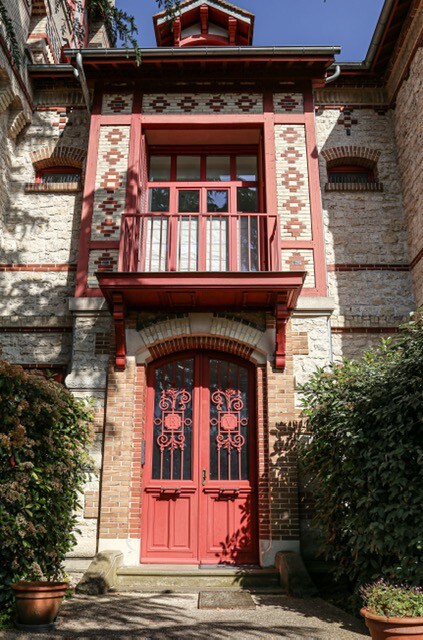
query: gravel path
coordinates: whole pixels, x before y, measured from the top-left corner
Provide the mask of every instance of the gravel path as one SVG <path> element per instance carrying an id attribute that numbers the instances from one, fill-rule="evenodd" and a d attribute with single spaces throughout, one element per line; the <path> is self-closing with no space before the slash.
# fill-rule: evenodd
<path id="1" fill-rule="evenodd" d="M 0 638 L 7 640 L 93 640 L 171 640 L 231 640 L 278 639 L 282 638 L 320 640 L 358 640 L 369 637 L 361 622 L 320 599 L 299 600 L 279 595 L 255 595 L 256 610 L 197 610 L 198 594 L 170 594 L 120 593 L 97 597 L 77 596 L 63 604 L 55 631 L 41 634 L 29 633 L 13 630 L 0 632 Z"/>

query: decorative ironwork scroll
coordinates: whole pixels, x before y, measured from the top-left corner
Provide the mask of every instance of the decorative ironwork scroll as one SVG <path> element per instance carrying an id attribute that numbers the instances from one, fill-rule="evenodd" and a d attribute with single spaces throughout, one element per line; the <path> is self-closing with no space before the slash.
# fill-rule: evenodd
<path id="1" fill-rule="evenodd" d="M 225 448 L 229 453 L 234 449 L 239 452 L 245 443 L 245 439 L 241 432 L 241 428 L 247 426 L 248 422 L 247 418 L 242 418 L 241 415 L 244 405 L 240 391 L 232 388 L 228 388 L 224 390 L 218 389 L 212 394 L 211 401 L 216 405 L 217 417 L 211 420 L 211 424 L 217 427 L 217 434 L 216 441 L 218 450 Z"/>
<path id="2" fill-rule="evenodd" d="M 191 401 L 191 393 L 183 389 L 170 388 L 162 390 L 159 405 L 161 412 L 161 417 L 156 417 L 154 421 L 155 426 L 161 427 L 161 432 L 157 439 L 157 443 L 162 453 L 166 449 L 173 451 L 178 448 L 182 450 L 185 448 L 185 439 L 184 428 L 192 424 L 191 418 L 185 417 L 187 406 Z"/>

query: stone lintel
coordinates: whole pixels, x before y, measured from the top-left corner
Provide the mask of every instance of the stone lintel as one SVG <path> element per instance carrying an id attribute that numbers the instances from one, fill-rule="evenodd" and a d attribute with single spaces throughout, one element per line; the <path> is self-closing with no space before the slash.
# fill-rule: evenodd
<path id="1" fill-rule="evenodd" d="M 69 307 L 70 311 L 77 314 L 80 313 L 88 313 L 109 312 L 108 309 L 107 304 L 104 298 L 84 297 L 78 298 L 69 298 Z"/>
<path id="2" fill-rule="evenodd" d="M 331 297 L 312 297 L 300 296 L 295 309 L 293 313 L 293 317 L 322 316 L 326 316 L 330 317 L 335 309 L 335 303 Z"/>

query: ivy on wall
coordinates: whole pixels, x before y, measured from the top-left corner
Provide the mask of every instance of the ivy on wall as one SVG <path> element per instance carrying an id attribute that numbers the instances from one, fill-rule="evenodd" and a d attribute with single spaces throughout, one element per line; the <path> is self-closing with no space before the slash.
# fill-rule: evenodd
<path id="1" fill-rule="evenodd" d="M 90 22 L 102 21 L 105 25 L 111 42 L 111 46 L 115 46 L 119 41 L 125 47 L 133 48 L 136 52 L 138 62 L 140 58 L 137 38 L 138 30 L 133 16 L 118 8 L 109 0 L 86 0 L 85 7 Z M 3 28 L 7 44 L 17 68 L 21 63 L 21 53 L 14 26 L 6 8 L 6 0 L 0 0 L 0 24 Z M 159 9 L 166 11 L 171 19 L 180 6 L 180 0 L 156 0 Z M 80 22 L 73 22 L 73 34 L 76 42 L 83 43 L 85 34 L 84 29 Z M 77 7 L 82 15 L 82 0 L 77 0 Z M 56 0 L 56 12 L 61 5 L 61 0 Z"/>

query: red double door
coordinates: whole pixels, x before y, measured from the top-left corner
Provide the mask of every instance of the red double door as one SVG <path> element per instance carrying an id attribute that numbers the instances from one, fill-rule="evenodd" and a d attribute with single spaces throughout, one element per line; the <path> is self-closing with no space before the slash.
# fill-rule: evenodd
<path id="1" fill-rule="evenodd" d="M 205 352 L 183 354 L 176 358 L 161 361 L 149 368 L 146 425 L 146 456 L 143 476 L 142 531 L 141 563 L 243 564 L 258 563 L 255 427 L 254 392 L 254 371 L 246 363 Z"/>

